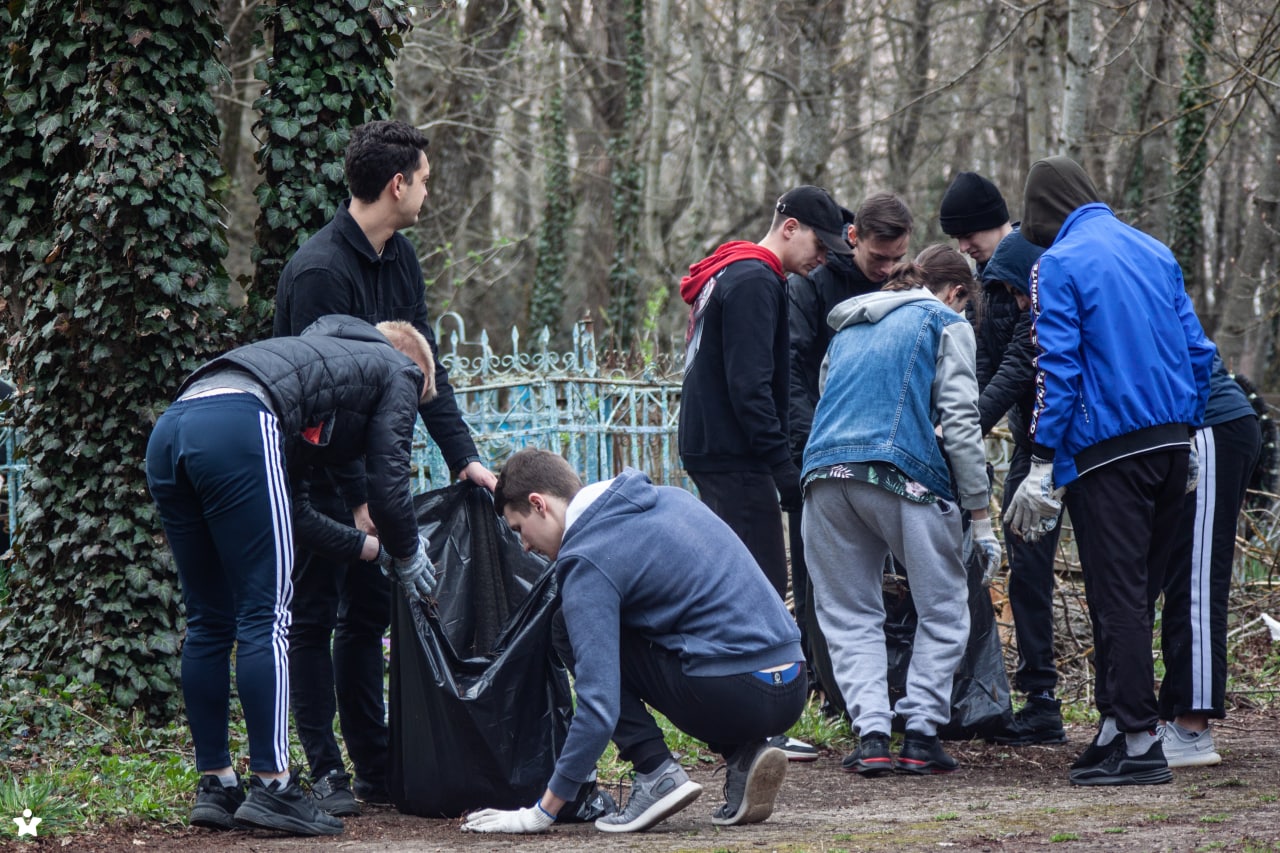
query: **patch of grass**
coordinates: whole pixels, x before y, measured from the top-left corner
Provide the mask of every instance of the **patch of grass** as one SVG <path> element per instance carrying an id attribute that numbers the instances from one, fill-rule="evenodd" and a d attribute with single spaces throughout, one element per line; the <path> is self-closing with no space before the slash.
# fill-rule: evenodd
<path id="1" fill-rule="evenodd" d="M 1220 841 L 1212 841 L 1204 844 L 1197 848 L 1197 851 L 1206 851 L 1224 848 L 1227 843 Z"/>
<path id="2" fill-rule="evenodd" d="M 1104 834 L 1123 834 L 1127 832 L 1127 829 L 1122 827 L 1110 827 L 1103 830 Z"/>
<path id="3" fill-rule="evenodd" d="M 1069 702 L 1064 700 L 1061 704 L 1061 712 L 1064 723 L 1098 726 L 1099 718 L 1096 708 L 1090 703 L 1082 701 L 1075 701 Z"/>
<path id="4" fill-rule="evenodd" d="M 1151 813 L 1145 818 L 1149 821 L 1156 822 L 1165 821 L 1169 819 L 1169 815 L 1161 813 Z"/>
<path id="5" fill-rule="evenodd" d="M 932 820 L 939 822 L 957 820 L 960 816 L 954 812 L 945 812 L 934 816 Z"/>
<path id="6" fill-rule="evenodd" d="M 1276 802 L 1278 797 L 1274 794 L 1263 794 L 1259 796 L 1260 802 L 1269 803 Z"/>
<path id="7" fill-rule="evenodd" d="M 1062 842 L 1075 841 L 1079 840 L 1079 836 L 1076 833 L 1065 832 L 1061 833 L 1056 833 L 1051 836 L 1049 840 L 1052 842 Z"/>
<path id="8" fill-rule="evenodd" d="M 838 841 L 851 841 L 855 840 L 856 836 L 850 833 L 839 833 L 833 836 L 833 840 Z"/>
<path id="9" fill-rule="evenodd" d="M 1231 777 L 1221 780 L 1217 780 L 1207 783 L 1210 788 L 1238 788 L 1248 787 L 1247 783 L 1237 777 Z"/>
<path id="10" fill-rule="evenodd" d="M 40 819 L 36 829 L 40 835 L 52 836 L 74 831 L 80 824 L 78 804 L 71 792 L 67 790 L 62 780 L 47 772 L 43 771 L 20 779 L 12 776 L 0 779 L 0 814 L 7 816 L 21 816 Z"/>
<path id="11" fill-rule="evenodd" d="M 1223 823 L 1230 819 L 1231 816 L 1227 814 L 1214 814 L 1210 815 L 1203 815 L 1198 819 L 1202 823 L 1218 824 Z"/>

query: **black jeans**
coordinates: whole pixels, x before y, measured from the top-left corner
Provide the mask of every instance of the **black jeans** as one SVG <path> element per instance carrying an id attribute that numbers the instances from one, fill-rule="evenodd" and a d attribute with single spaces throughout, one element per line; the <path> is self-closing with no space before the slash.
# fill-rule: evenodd
<path id="1" fill-rule="evenodd" d="M 1152 607 L 1161 590 L 1166 567 L 1184 558 L 1176 531 L 1182 523 L 1189 453 L 1187 447 L 1148 453 L 1113 461 L 1078 478 L 1067 486 L 1066 503 L 1073 524 L 1093 627 L 1096 705 L 1102 716 L 1114 716 L 1121 733 L 1154 729 L 1158 722 L 1152 651 Z"/>
<path id="2" fill-rule="evenodd" d="M 735 532 L 748 549 L 781 598 L 785 599 L 787 587 L 787 563 L 779 497 L 772 476 L 767 472 L 690 472 L 689 475 L 698 488 L 700 499 Z"/>
<path id="3" fill-rule="evenodd" d="M 705 743 L 713 751 L 730 760 L 741 748 L 754 745 L 791 727 L 800 716 L 806 703 L 808 687 L 802 661 L 799 674 L 787 684 L 766 683 L 752 673 L 714 677 L 689 676 L 685 673 L 678 655 L 645 639 L 640 633 L 623 628 L 621 638 L 621 712 L 613 737 L 621 759 L 645 770 L 652 769 L 671 756 L 659 727 L 646 707 L 646 703 L 667 717 L 676 728 Z M 553 622 L 553 644 L 569 670 L 577 670 L 560 613 Z"/>
<path id="4" fill-rule="evenodd" d="M 1008 593 L 1013 615 L 1019 658 L 1014 685 L 1023 693 L 1054 692 L 1058 680 L 1054 642 L 1053 592 L 1055 583 L 1054 566 L 1061 524 L 1035 543 L 1028 543 L 1006 527 L 1004 533 L 1009 565 Z M 1014 450 L 1004 485 L 1002 510 L 1006 510 L 1012 497 L 1029 472 L 1031 456 L 1030 443 L 1017 443 Z"/>
<path id="5" fill-rule="evenodd" d="M 295 724 L 314 779 L 343 768 L 341 752 L 333 733 L 334 714 L 338 713 L 343 739 L 362 789 L 385 787 L 388 752 L 388 734 L 384 696 L 384 664 L 382 640 L 390 621 L 391 585 L 375 564 L 359 562 L 351 564 L 336 563 L 305 551 L 299 551 L 294 572 L 293 622 L 290 631 L 290 662 L 291 702 Z M 333 505 L 325 505 L 325 511 L 349 525 L 352 517 L 333 513 Z"/>

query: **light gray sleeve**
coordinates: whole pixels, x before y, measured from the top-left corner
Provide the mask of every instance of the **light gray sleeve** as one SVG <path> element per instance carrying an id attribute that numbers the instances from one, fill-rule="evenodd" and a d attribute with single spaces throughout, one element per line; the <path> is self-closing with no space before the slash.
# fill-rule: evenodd
<path id="1" fill-rule="evenodd" d="M 973 329 L 967 322 L 949 324 L 943 331 L 938 350 L 932 395 L 942 431 L 943 445 L 959 488 L 958 501 L 965 510 L 984 509 L 988 506 L 988 485 L 978 403 L 979 393 L 976 372 L 976 345 Z"/>

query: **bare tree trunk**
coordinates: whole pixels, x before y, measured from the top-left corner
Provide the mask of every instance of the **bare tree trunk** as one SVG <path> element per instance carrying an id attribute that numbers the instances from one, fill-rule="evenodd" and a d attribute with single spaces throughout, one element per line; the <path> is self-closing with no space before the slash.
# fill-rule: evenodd
<path id="1" fill-rule="evenodd" d="M 1048 55 L 1048 43 L 1050 24 L 1047 12 L 1043 8 L 1034 12 L 1029 19 L 1025 41 L 1026 61 L 1026 98 L 1027 106 L 1026 119 L 1028 147 L 1028 169 L 1031 162 L 1047 156 L 1055 150 L 1052 140 L 1052 125 L 1050 111 L 1051 94 L 1056 88 L 1053 81 L 1054 69 Z"/>
<path id="2" fill-rule="evenodd" d="M 1063 112 L 1060 138 L 1059 151 L 1079 162 L 1083 160 L 1087 113 L 1089 100 L 1088 81 L 1091 59 L 1093 7 L 1091 0 L 1069 0 L 1068 38 L 1066 56 L 1066 69 L 1063 90 Z"/>
<path id="3" fill-rule="evenodd" d="M 900 101 L 899 113 L 890 121 L 888 152 L 889 173 L 887 178 L 889 186 L 895 193 L 908 195 L 913 153 L 918 137 L 925 104 L 922 98 L 926 90 L 929 70 L 931 29 L 929 19 L 934 0 L 914 0 L 913 14 L 910 23 L 910 35 L 906 43 L 903 77 L 904 91 Z"/>
<path id="4" fill-rule="evenodd" d="M 1216 340 L 1222 357 L 1228 368 L 1244 374 L 1260 382 L 1264 375 L 1268 355 L 1273 345 L 1273 319 L 1276 309 L 1277 252 L 1280 247 L 1280 153 L 1280 113 L 1272 107 L 1267 122 L 1261 178 L 1252 202 L 1252 215 L 1247 222 L 1244 246 L 1238 263 L 1231 268 L 1226 291 L 1226 302 Z"/>

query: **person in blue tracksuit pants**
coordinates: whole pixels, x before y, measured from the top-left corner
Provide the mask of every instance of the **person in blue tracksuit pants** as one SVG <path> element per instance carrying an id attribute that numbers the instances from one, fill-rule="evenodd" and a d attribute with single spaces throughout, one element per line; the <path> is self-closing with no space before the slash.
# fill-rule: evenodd
<path id="1" fill-rule="evenodd" d="M 434 581 L 418 532 L 410 488 L 410 454 L 417 405 L 433 392 L 430 346 L 407 322 L 370 325 L 352 317 L 324 317 L 299 337 L 273 339 L 238 348 L 203 365 L 182 384 L 177 401 L 160 416 L 147 446 L 147 481 L 175 559 L 186 608 L 187 632 L 182 654 L 182 686 L 200 777 L 191 823 L 219 830 L 244 824 L 304 835 L 340 834 L 343 821 L 323 813 L 288 773 L 288 631 L 295 542 L 351 559 L 378 560 L 417 599 L 429 593 Z M 341 466 L 345 472 L 361 471 L 378 537 L 329 520 L 308 503 L 309 477 L 322 466 Z M 230 657 L 236 650 L 236 681 L 248 732 L 251 776 L 247 798 L 228 749 Z"/>

